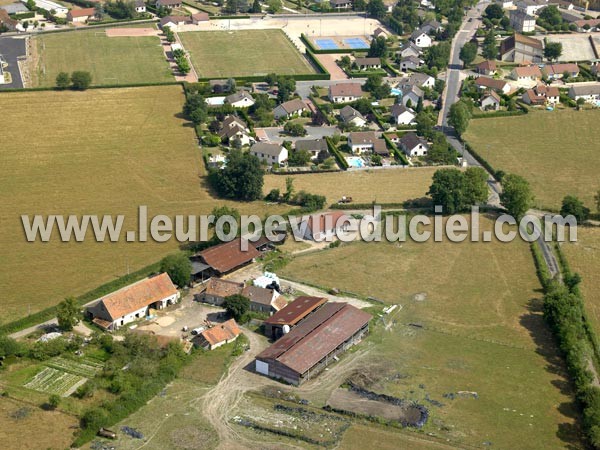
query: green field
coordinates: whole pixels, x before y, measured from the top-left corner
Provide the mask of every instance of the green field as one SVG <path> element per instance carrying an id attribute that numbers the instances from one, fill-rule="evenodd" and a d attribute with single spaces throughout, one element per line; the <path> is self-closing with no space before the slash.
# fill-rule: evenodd
<path id="1" fill-rule="evenodd" d="M 158 37 L 107 37 L 102 29 L 92 31 L 56 33 L 45 34 L 35 38 L 38 57 L 33 59 L 34 66 L 32 70 L 35 86 L 54 87 L 56 77 L 59 72 L 69 72 L 80 70 L 89 71 L 92 75 L 92 83 L 96 85 L 114 85 L 139 83 L 170 82 L 175 81 L 165 57 Z"/>
<path id="2" fill-rule="evenodd" d="M 314 70 L 288 39 L 281 30 L 245 30 L 241 31 L 230 31 L 186 32 L 178 34 L 186 50 L 190 52 L 192 62 L 200 78 L 239 77 L 276 73 L 281 75 L 304 74 L 314 73 Z"/>
<path id="3" fill-rule="evenodd" d="M 576 195 L 588 205 L 592 205 L 594 192 L 600 187 L 598 175 L 600 171 L 600 160 L 597 153 L 600 136 L 600 110 L 577 111 L 567 110 L 550 112 L 546 111 L 533 112 L 522 116 L 472 120 L 464 137 L 494 168 L 521 175 L 527 178 L 534 190 L 537 206 L 559 209 L 564 196 L 570 194 Z"/>
<path id="4" fill-rule="evenodd" d="M 204 170 L 194 131 L 179 115 L 185 97 L 179 86 L 141 88 L 102 89 L 79 92 L 29 92 L 0 95 L 0 110 L 11 112 L 4 119 L 1 152 L 4 169 L 0 175 L 0 243 L 3 253 L 0 263 L 0 284 L 5 288 L 0 324 L 55 304 L 68 295 L 79 295 L 129 272 L 149 265 L 177 249 L 180 244 L 173 239 L 166 243 L 146 242 L 125 243 L 123 235 L 119 243 L 96 243 L 90 237 L 81 243 L 61 243 L 55 231 L 50 242 L 26 243 L 20 218 L 20 214 L 125 214 L 124 230 L 137 229 L 137 205 L 146 205 L 150 215 L 203 214 L 224 203 L 208 194 L 202 174 Z M 241 204 L 240 210 L 261 215 L 267 211 L 262 203 Z"/>
<path id="5" fill-rule="evenodd" d="M 581 289 L 583 294 L 585 307 L 590 321 L 594 327 L 598 336 L 600 332 L 600 229 L 596 228 L 578 227 L 578 241 L 574 243 L 566 243 L 562 245 L 563 252 L 573 272 L 578 272 L 582 277 Z"/>
<path id="6" fill-rule="evenodd" d="M 462 448 L 478 448 L 485 442 L 498 448 L 540 449 L 547 448 L 579 448 L 575 408 L 563 366 L 541 314 L 541 291 L 528 245 L 522 242 L 504 243 L 366 243 L 360 242 L 297 257 L 277 274 L 329 288 L 333 287 L 399 305 L 393 314 L 377 320 L 371 336 L 357 351 L 366 353 L 352 377 L 375 391 L 418 402 L 429 409 L 431 416 L 420 437 L 426 439 L 426 433 L 431 433 L 451 446 Z M 375 428 L 369 441 L 389 439 L 391 434 Z M 340 448 L 360 448 L 358 442 L 345 438 Z M 477 393 L 477 397 L 468 394 L 458 395 L 464 391 Z M 490 227 L 490 221 L 484 221 L 482 228 Z M 372 310 L 376 315 L 382 313 L 379 307 Z"/>

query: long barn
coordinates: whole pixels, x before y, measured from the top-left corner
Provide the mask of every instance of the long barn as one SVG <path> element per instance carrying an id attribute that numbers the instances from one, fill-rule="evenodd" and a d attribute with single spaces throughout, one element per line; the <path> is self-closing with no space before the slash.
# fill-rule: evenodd
<path id="1" fill-rule="evenodd" d="M 283 380 L 294 385 L 298 385 L 314 377 L 328 365 L 336 360 L 336 356 L 344 352 L 357 343 L 368 333 L 371 315 L 345 303 L 327 303 L 310 315 L 289 332 L 256 357 L 255 368 L 257 372 L 273 378 Z"/>

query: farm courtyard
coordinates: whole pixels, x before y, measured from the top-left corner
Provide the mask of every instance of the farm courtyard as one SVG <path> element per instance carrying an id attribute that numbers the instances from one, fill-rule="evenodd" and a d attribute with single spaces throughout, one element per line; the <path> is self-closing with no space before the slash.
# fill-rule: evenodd
<path id="1" fill-rule="evenodd" d="M 89 90 L 85 92 L 31 92 L 3 94 L 0 98 L 0 110 L 12 112 L 5 118 L 1 154 L 5 169 L 0 176 L 0 245 L 4 252 L 0 265 L 0 284 L 5 288 L 0 323 L 5 323 L 55 304 L 67 296 L 81 294 L 113 279 L 154 263 L 180 245 L 173 239 L 166 243 L 148 242 L 125 242 L 124 231 L 119 243 L 97 243 L 88 235 L 84 243 L 61 243 L 56 230 L 49 243 L 26 242 L 20 215 L 77 214 L 125 215 L 123 230 L 137 230 L 138 205 L 147 205 L 149 216 L 209 213 L 215 205 L 232 204 L 212 198 L 204 184 L 204 170 L 194 131 L 179 115 L 185 98 L 180 86 L 160 87 Z M 262 214 L 267 211 L 262 202 L 238 205 L 240 212 Z"/>
<path id="2" fill-rule="evenodd" d="M 599 188 L 598 174 L 600 170 L 600 160 L 597 156 L 597 144 L 600 139 L 600 110 L 569 111 L 537 111 L 521 116 L 472 120 L 463 138 L 485 159 L 496 169 L 524 176 L 530 182 L 536 197 L 536 206 L 543 208 L 559 209 L 564 195 L 577 195 L 588 207 L 592 204 L 594 192 Z"/>
<path id="3" fill-rule="evenodd" d="M 289 40 L 281 30 L 243 30 L 239 31 L 217 31 L 183 32 L 178 34 L 186 50 L 190 53 L 193 65 L 200 78 L 237 77 L 261 75 L 272 73 L 276 73 L 280 75 L 305 74 L 314 73 L 314 70 Z"/>
<path id="4" fill-rule="evenodd" d="M 391 315 L 382 314 L 365 345 L 366 356 L 361 357 L 350 380 L 376 392 L 418 402 L 429 409 L 430 417 L 424 431 L 455 447 L 468 448 L 489 445 L 500 448 L 579 448 L 576 414 L 567 378 L 550 333 L 543 321 L 541 309 L 542 294 L 528 245 L 522 242 L 502 243 L 437 243 L 430 241 L 426 243 L 351 243 L 332 249 L 297 256 L 278 274 L 282 277 L 375 298 L 388 304 L 399 305 Z M 484 220 L 481 229 L 490 229 L 492 221 Z M 358 448 L 345 439 L 342 448 Z M 370 433 L 376 441 L 379 432 L 375 427 Z"/>
<path id="5" fill-rule="evenodd" d="M 34 86 L 50 87 L 55 86 L 56 77 L 60 72 L 87 71 L 92 74 L 92 85 L 114 85 L 146 83 L 171 82 L 175 81 L 164 54 L 158 36 L 126 37 L 107 37 L 103 28 L 97 30 L 46 34 L 35 37 L 34 41 L 37 57 L 32 57 L 31 68 Z"/>

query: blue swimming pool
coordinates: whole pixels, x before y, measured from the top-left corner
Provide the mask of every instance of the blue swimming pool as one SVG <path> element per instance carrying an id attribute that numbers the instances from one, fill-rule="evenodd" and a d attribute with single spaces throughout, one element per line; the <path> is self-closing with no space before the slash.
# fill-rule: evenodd
<path id="1" fill-rule="evenodd" d="M 335 43 L 333 39 L 327 38 L 324 38 L 320 39 L 315 39 L 315 42 L 319 49 L 324 50 L 330 50 L 337 49 L 339 48 L 337 44 Z"/>
<path id="2" fill-rule="evenodd" d="M 364 39 L 360 38 L 347 38 L 343 40 L 344 44 L 353 49 L 365 49 L 369 48 L 369 45 Z"/>
<path id="3" fill-rule="evenodd" d="M 395 96 L 400 96 L 402 95 L 402 91 L 401 90 L 396 88 L 392 88 L 391 90 L 391 94 Z"/>
<path id="4" fill-rule="evenodd" d="M 348 163 L 350 167 L 359 168 L 361 168 L 365 166 L 365 164 L 362 158 L 353 156 L 354 157 L 347 157 L 345 158 Z"/>

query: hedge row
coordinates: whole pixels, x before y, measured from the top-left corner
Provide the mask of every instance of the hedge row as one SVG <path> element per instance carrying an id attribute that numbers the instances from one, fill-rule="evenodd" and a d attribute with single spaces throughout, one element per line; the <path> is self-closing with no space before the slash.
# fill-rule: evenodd
<path id="1" fill-rule="evenodd" d="M 466 150 L 493 176 L 496 181 L 501 181 L 497 178 L 496 171 L 480 154 L 476 152 L 471 145 L 463 141 Z"/>
<path id="2" fill-rule="evenodd" d="M 376 205 L 382 208 L 405 208 L 405 202 L 397 203 L 385 203 L 373 202 L 371 203 L 335 203 L 330 206 L 330 209 L 343 210 L 366 209 L 371 209 Z"/>
<path id="3" fill-rule="evenodd" d="M 313 74 L 297 74 L 285 75 L 297 81 L 327 80 L 331 79 L 329 73 L 315 73 Z M 240 84 L 256 82 L 264 82 L 266 78 L 266 75 L 261 75 L 259 76 L 250 76 L 228 77 L 233 79 Z M 202 77 L 198 79 L 198 82 L 208 82 L 212 80 L 216 79 L 216 77 Z"/>
<path id="4" fill-rule="evenodd" d="M 312 94 L 311 95 L 310 93 L 309 98 L 322 115 L 325 121 L 328 125 L 331 125 L 328 114 L 325 113 L 322 108 L 322 105 L 316 101 L 316 97 Z"/>
<path id="5" fill-rule="evenodd" d="M 76 302 L 81 306 L 116 290 L 147 277 L 153 273 L 156 273 L 159 269 L 160 263 L 157 262 L 130 274 L 118 278 L 102 285 L 78 297 Z M 40 324 L 56 317 L 56 307 L 53 306 L 12 322 L 0 326 L 0 334 L 10 334 L 32 326 Z"/>
<path id="6" fill-rule="evenodd" d="M 363 71 L 359 70 L 350 70 L 346 71 L 346 73 L 349 77 L 354 78 L 363 78 L 368 77 L 368 76 L 373 74 L 377 75 L 381 75 L 385 77 L 389 75 L 384 69 L 378 69 L 374 70 L 367 70 Z"/>
<path id="7" fill-rule="evenodd" d="M 384 133 L 383 136 L 386 143 L 392 150 L 396 158 L 400 160 L 401 161 L 403 165 L 409 165 L 409 163 L 404 153 L 398 149 L 398 148 Z"/>
<path id="8" fill-rule="evenodd" d="M 329 150 L 330 153 L 334 156 L 337 161 L 339 166 L 344 170 L 346 170 L 350 167 L 348 163 L 334 143 L 331 141 L 330 137 L 325 137 Z"/>
<path id="9" fill-rule="evenodd" d="M 36 14 L 34 11 L 30 11 L 30 12 L 19 13 L 9 16 L 13 19 L 16 20 L 20 20 L 34 18 Z"/>
<path id="10" fill-rule="evenodd" d="M 326 68 L 325 68 L 312 51 L 308 48 L 306 48 L 306 55 L 309 60 L 315 65 L 322 74 L 326 74 L 328 75 L 327 79 L 330 79 L 330 75 Z"/>
<path id="11" fill-rule="evenodd" d="M 481 119 L 501 117 L 518 116 L 527 114 L 527 112 L 521 109 L 516 111 L 507 111 L 503 110 L 486 113 L 474 113 L 472 117 L 474 119 Z"/>

